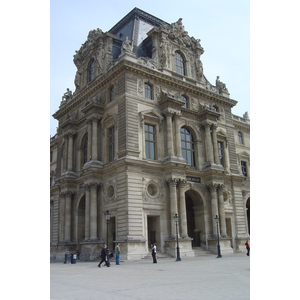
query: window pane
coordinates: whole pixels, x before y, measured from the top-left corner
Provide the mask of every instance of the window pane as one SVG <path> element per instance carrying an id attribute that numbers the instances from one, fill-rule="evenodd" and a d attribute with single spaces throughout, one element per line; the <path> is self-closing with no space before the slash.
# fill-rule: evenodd
<path id="1" fill-rule="evenodd" d="M 181 145 L 182 155 L 185 160 L 186 160 L 188 165 L 195 166 L 195 161 L 194 146 L 193 137 L 189 130 L 188 130 L 185 128 L 181 128 Z"/>
<path id="2" fill-rule="evenodd" d="M 155 149 L 156 147 L 155 126 L 145 124 L 144 129 L 145 127 L 145 150 L 146 158 L 150 159 L 154 159 L 156 158 Z"/>
<path id="3" fill-rule="evenodd" d="M 185 75 L 184 65 L 184 61 L 183 58 L 180 53 L 176 52 L 175 53 L 175 72 L 179 73 L 177 74 Z"/>

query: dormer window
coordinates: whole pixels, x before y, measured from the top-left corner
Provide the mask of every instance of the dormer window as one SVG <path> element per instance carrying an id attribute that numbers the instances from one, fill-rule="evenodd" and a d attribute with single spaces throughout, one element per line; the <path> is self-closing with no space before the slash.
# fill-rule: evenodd
<path id="1" fill-rule="evenodd" d="M 90 62 L 88 70 L 88 82 L 92 81 L 94 79 L 95 73 L 95 61 L 94 59 Z"/>
<path id="2" fill-rule="evenodd" d="M 183 100 L 184 102 L 185 103 L 181 106 L 184 108 L 188 108 L 188 101 L 187 96 L 186 98 L 183 94 L 181 97 L 182 102 Z"/>
<path id="3" fill-rule="evenodd" d="M 175 72 L 181 75 L 185 76 L 185 63 L 182 55 L 177 51 L 175 53 Z"/>

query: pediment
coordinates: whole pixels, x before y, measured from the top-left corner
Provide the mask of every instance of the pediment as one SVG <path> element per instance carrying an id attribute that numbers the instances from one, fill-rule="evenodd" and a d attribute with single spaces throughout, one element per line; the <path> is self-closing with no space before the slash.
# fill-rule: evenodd
<path id="1" fill-rule="evenodd" d="M 164 118 L 163 117 L 163 116 L 158 113 L 158 112 L 153 109 L 151 110 L 141 111 L 140 114 L 142 122 L 144 119 L 151 120 L 154 122 L 162 122 Z"/>

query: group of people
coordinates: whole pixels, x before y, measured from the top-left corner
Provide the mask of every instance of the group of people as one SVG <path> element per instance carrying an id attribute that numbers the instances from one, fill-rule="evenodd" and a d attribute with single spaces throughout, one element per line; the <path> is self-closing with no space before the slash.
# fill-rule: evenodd
<path id="1" fill-rule="evenodd" d="M 101 268 L 101 264 L 104 262 L 107 267 L 110 267 L 110 263 L 109 258 L 112 257 L 110 251 L 108 249 L 106 244 L 105 244 L 101 251 L 101 261 L 99 262 L 98 267 Z M 120 247 L 118 242 L 115 247 L 116 263 L 116 265 L 120 265 Z"/>
<path id="2" fill-rule="evenodd" d="M 110 264 L 109 260 L 110 254 L 106 244 L 105 244 L 101 251 L 101 260 L 98 265 L 99 268 L 101 268 L 101 265 L 104 261 L 106 265 L 106 266 L 110 268 Z M 120 247 L 118 242 L 115 247 L 116 263 L 116 265 L 120 265 Z M 157 263 L 156 248 L 156 243 L 152 244 L 151 245 L 152 255 L 153 259 L 153 263 Z M 247 251 L 247 256 L 249 256 L 250 250 L 250 248 L 248 240 L 247 240 L 245 244 Z"/>
<path id="3" fill-rule="evenodd" d="M 106 244 L 105 244 L 101 251 L 101 260 L 98 265 L 99 268 L 101 268 L 101 264 L 104 263 L 108 267 L 110 267 L 110 263 L 109 259 L 111 256 L 110 252 L 108 249 Z M 119 243 L 117 243 L 115 247 L 116 263 L 116 265 L 120 265 L 120 252 L 121 254 Z M 156 243 L 152 244 L 154 245 L 151 244 L 152 254 L 153 259 L 153 263 L 157 263 L 156 250 Z"/>

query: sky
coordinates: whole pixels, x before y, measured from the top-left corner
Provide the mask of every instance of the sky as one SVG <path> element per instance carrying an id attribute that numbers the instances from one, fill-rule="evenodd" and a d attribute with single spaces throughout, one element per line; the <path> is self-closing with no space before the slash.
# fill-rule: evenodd
<path id="1" fill-rule="evenodd" d="M 189 35 L 201 40 L 201 44 L 205 52 L 201 56 L 204 70 L 204 74 L 211 84 L 215 85 L 216 76 L 220 76 L 220 80 L 225 83 L 231 98 L 239 102 L 231 111 L 235 114 L 241 116 L 247 111 L 251 120 L 250 106 L 250 0 L 216 0 L 212 1 L 208 0 L 167 1 L 117 0 L 112 1 L 96 0 L 75 1 L 67 0 L 50 0 L 50 136 L 55 135 L 58 122 L 51 116 L 58 110 L 62 96 L 68 87 L 73 92 L 75 91 L 74 80 L 76 68 L 73 62 L 73 56 L 85 41 L 90 30 L 100 28 L 103 32 L 107 32 L 120 20 L 135 7 L 169 23 L 175 22 L 181 17 L 184 26 Z"/>

